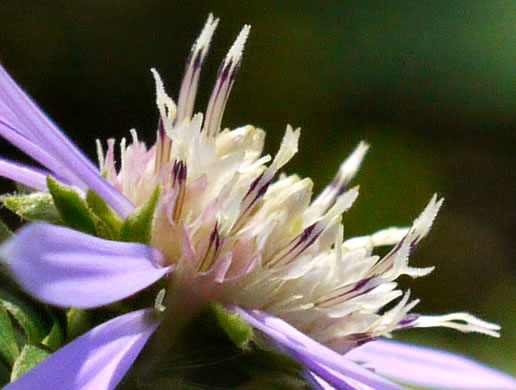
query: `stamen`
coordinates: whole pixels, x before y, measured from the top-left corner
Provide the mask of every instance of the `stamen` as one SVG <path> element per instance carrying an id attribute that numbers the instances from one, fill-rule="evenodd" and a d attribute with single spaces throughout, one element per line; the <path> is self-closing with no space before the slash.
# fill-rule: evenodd
<path id="1" fill-rule="evenodd" d="M 211 13 L 200 35 L 192 47 L 189 58 L 188 58 L 178 100 L 178 110 L 176 119 L 176 123 L 179 124 L 186 118 L 190 118 L 192 116 L 200 75 L 202 65 L 208 52 L 210 43 L 214 32 L 220 19 L 215 19 Z"/>
<path id="2" fill-rule="evenodd" d="M 350 182 L 357 172 L 369 147 L 365 142 L 360 142 L 359 144 L 349 157 L 342 163 L 337 174 L 333 180 L 312 203 L 305 213 L 305 218 L 310 221 L 314 220 L 327 211 L 334 203 L 339 196 L 345 192 Z"/>
<path id="3" fill-rule="evenodd" d="M 418 298 L 409 302 L 410 294 L 410 290 L 407 290 L 400 301 L 391 309 L 383 313 L 379 322 L 375 330 L 375 335 L 380 335 L 394 331 L 395 329 L 399 329 L 406 326 L 418 317 L 416 314 L 408 314 L 420 301 Z"/>
<path id="4" fill-rule="evenodd" d="M 323 233 L 338 220 L 340 222 L 340 217 L 343 212 L 350 207 L 358 195 L 357 186 L 343 194 L 339 195 L 334 204 L 326 213 L 323 217 L 309 226 L 299 235 L 286 246 L 275 254 L 266 266 L 269 268 L 291 264 L 297 258 L 307 249 L 316 242 Z"/>
<path id="5" fill-rule="evenodd" d="M 166 291 L 163 287 L 158 293 L 155 300 L 154 308 L 159 312 L 164 312 L 166 309 L 166 307 L 163 303 Z"/>
<path id="6" fill-rule="evenodd" d="M 395 245 L 399 243 L 405 236 L 409 232 L 409 228 L 390 227 L 385 229 L 380 230 L 370 235 L 355 237 L 347 240 L 342 244 L 347 250 L 351 250 L 366 247 L 370 247 L 371 249 L 374 247 Z"/>
<path id="7" fill-rule="evenodd" d="M 268 172 L 264 172 L 253 181 L 250 186 L 247 193 L 243 199 L 241 208 L 242 212 L 242 215 L 246 214 L 254 207 L 258 200 L 262 198 L 265 193 L 273 180 L 273 177 L 268 177 L 271 175 L 264 175 Z"/>
<path id="8" fill-rule="evenodd" d="M 167 136 L 164 126 L 163 120 L 160 118 L 158 122 L 157 141 L 156 143 L 157 145 L 155 160 L 155 173 L 159 174 L 162 166 L 170 161 L 172 145 L 172 139 Z"/>
<path id="9" fill-rule="evenodd" d="M 128 173 L 128 162 L 126 158 L 127 151 L 126 146 L 126 141 L 125 137 L 121 139 L 120 146 L 120 176 L 123 178 L 122 183 L 122 192 L 126 195 L 129 191 L 129 183 L 128 181 L 130 176 Z"/>
<path id="10" fill-rule="evenodd" d="M 187 172 L 187 168 L 185 163 L 181 161 L 178 162 L 176 161 L 172 170 L 172 188 L 176 188 L 178 192 L 174 207 L 173 216 L 173 220 L 177 223 L 179 220 L 183 207 L 185 197 L 186 187 Z"/>
<path id="11" fill-rule="evenodd" d="M 161 118 L 158 122 L 158 129 L 156 132 L 156 143 L 155 162 L 154 171 L 156 175 L 159 175 L 161 169 L 161 165 L 163 152 L 163 140 L 162 135 L 160 129 L 160 124 Z"/>
<path id="12" fill-rule="evenodd" d="M 355 347 L 357 347 L 362 345 L 368 342 L 375 340 L 377 337 L 369 333 L 359 333 L 355 334 L 351 334 L 346 338 L 353 343 Z"/>
<path id="13" fill-rule="evenodd" d="M 415 321 L 419 319 L 420 315 L 412 313 L 405 315 L 405 317 L 398 323 L 397 328 L 399 329 L 408 328 L 412 327 Z"/>
<path id="14" fill-rule="evenodd" d="M 160 113 L 160 116 L 164 123 L 165 131 L 169 134 L 172 126 L 172 121 L 175 119 L 177 110 L 176 106 L 173 100 L 166 93 L 164 88 L 164 84 L 158 72 L 153 68 L 151 68 L 151 71 L 155 80 L 156 88 L 156 102 L 158 109 Z"/>
<path id="15" fill-rule="evenodd" d="M 411 251 L 413 251 L 419 242 L 427 235 L 444 200 L 443 198 L 437 200 L 437 196 L 438 195 L 434 194 L 431 200 L 419 217 L 415 220 L 409 233 L 411 241 Z"/>
<path id="16" fill-rule="evenodd" d="M 220 252 L 223 242 L 220 236 L 218 229 L 218 223 L 216 223 L 214 228 L 211 233 L 209 238 L 209 242 L 205 252 L 198 266 L 198 272 L 205 272 L 212 268 Z"/>
<path id="17" fill-rule="evenodd" d="M 348 301 L 361 295 L 366 294 L 385 282 L 384 280 L 378 277 L 370 277 L 360 281 L 334 289 L 326 293 L 313 303 L 318 307 L 323 308 L 327 308 L 335 306 L 343 302 Z"/>
<path id="18" fill-rule="evenodd" d="M 294 156 L 298 149 L 298 142 L 300 134 L 300 129 L 293 130 L 293 129 L 289 124 L 281 143 L 280 148 L 273 161 L 270 167 L 253 181 L 242 201 L 240 209 L 240 215 L 230 231 L 238 231 L 246 219 L 251 213 L 258 203 L 259 200 L 264 196 L 278 171 Z"/>
<path id="19" fill-rule="evenodd" d="M 203 130 L 209 136 L 215 136 L 220 130 L 223 113 L 233 84 L 235 79 L 241 62 L 244 46 L 250 30 L 250 25 L 245 25 L 239 34 L 218 71 L 217 80 L 208 104 Z"/>
<path id="20" fill-rule="evenodd" d="M 293 261 L 317 240 L 323 231 L 325 226 L 321 223 L 317 222 L 308 227 L 288 244 L 282 249 L 272 256 L 272 258 L 264 265 L 268 268 L 287 265 Z"/>
<path id="21" fill-rule="evenodd" d="M 163 82 L 157 71 L 153 67 L 151 71 L 155 79 L 156 89 L 156 101 L 160 114 L 160 118 L 158 124 L 158 142 L 162 145 L 158 147 L 155 159 L 155 172 L 159 172 L 161 166 L 170 160 L 170 151 L 172 147 L 172 139 L 168 136 L 172 131 L 172 122 L 174 121 L 176 114 L 176 106 L 173 100 L 165 93 Z"/>
<path id="22" fill-rule="evenodd" d="M 434 267 L 420 268 L 409 267 L 407 264 L 410 253 L 413 252 L 420 240 L 425 237 L 428 233 L 444 199 L 437 200 L 437 195 L 434 195 L 422 213 L 418 216 L 409 230 L 403 238 L 392 248 L 390 252 L 386 255 L 370 270 L 369 275 L 379 275 L 391 272 L 395 278 L 403 273 L 413 277 L 417 277 L 424 276 L 433 271 Z"/>
<path id="23" fill-rule="evenodd" d="M 105 161 L 103 149 L 101 141 L 98 139 L 96 139 L 97 153 L 99 166 L 99 170 L 101 173 L 101 175 L 104 171 L 104 161 Z"/>
<path id="24" fill-rule="evenodd" d="M 412 327 L 445 327 L 455 329 L 466 333 L 473 332 L 482 333 L 494 337 L 499 337 L 500 326 L 479 319 L 468 313 L 460 312 L 458 313 L 453 313 L 445 315 L 427 316 L 420 315 L 412 324 Z"/>

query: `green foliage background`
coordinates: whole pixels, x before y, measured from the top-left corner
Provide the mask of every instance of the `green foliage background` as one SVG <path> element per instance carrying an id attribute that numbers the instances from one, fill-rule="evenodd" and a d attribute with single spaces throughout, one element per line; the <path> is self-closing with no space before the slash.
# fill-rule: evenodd
<path id="1" fill-rule="evenodd" d="M 141 137 L 153 143 L 157 118 L 150 67 L 158 68 L 172 96 L 176 96 L 188 52 L 210 11 L 222 19 L 203 74 L 197 110 L 205 109 L 218 66 L 243 23 L 253 24 L 240 74 L 224 115 L 223 126 L 233 127 L 250 123 L 268 130 L 268 152 L 275 152 L 287 122 L 303 128 L 300 152 L 286 170 L 315 178 L 317 192 L 331 179 L 339 164 L 362 138 L 372 144 L 369 156 L 355 182 L 361 184 L 361 197 L 344 219 L 346 236 L 361 235 L 389 225 L 407 225 L 417 216 L 435 191 L 447 199 L 433 230 L 411 259 L 416 266 L 437 265 L 434 275 L 405 284 L 422 300 L 417 311 L 434 314 L 465 310 L 502 325 L 503 331 L 501 340 L 443 330 L 415 331 L 399 334 L 399 338 L 455 350 L 516 374 L 515 250 L 516 204 L 516 2 L 512 1 L 325 1 L 163 1 L 153 0 L 105 1 L 3 0 L 0 4 L 0 60 L 13 76 L 93 159 L 95 138 L 127 136 L 129 128 L 136 127 Z M 24 157 L 4 142 L 0 146 L 2 155 L 20 159 Z M 15 189 L 4 180 L 2 192 Z M 15 227 L 16 218 L 7 221 Z"/>

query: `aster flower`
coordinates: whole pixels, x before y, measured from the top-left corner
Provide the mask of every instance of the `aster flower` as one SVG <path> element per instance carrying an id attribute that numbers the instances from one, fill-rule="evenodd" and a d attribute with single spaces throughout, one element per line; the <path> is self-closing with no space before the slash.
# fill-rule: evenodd
<path id="1" fill-rule="evenodd" d="M 335 179 L 312 201 L 312 180 L 278 173 L 296 152 L 300 131 L 288 126 L 275 158 L 262 155 L 265 132 L 250 125 L 231 130 L 221 128 L 222 116 L 242 58 L 243 48 L 251 27 L 245 25 L 221 65 L 205 114 L 193 114 L 200 74 L 217 21 L 211 15 L 190 53 L 177 104 L 168 96 L 158 72 L 154 71 L 159 119 L 156 143 L 149 150 L 132 129 L 130 145 L 124 138 L 120 145 L 120 169 L 115 164 L 115 140 L 108 140 L 107 150 L 98 142 L 99 168 L 95 167 L 38 108 L 4 71 L 0 68 L 0 134 L 42 165 L 42 169 L 0 159 L 0 175 L 51 194 L 65 227 L 39 222 L 25 227 L 1 247 L 1 257 L 12 275 L 28 293 L 45 303 L 61 307 L 96 308 L 123 300 L 160 281 L 166 281 L 166 298 L 151 308 L 126 313 L 97 327 L 62 348 L 6 389 L 48 388 L 65 389 L 114 389 L 160 324 L 169 315 L 180 327 L 211 302 L 218 302 L 254 329 L 254 337 L 302 364 L 300 375 L 316 389 L 398 389 L 402 388 L 384 377 L 423 386 L 472 389 L 516 389 L 515 379 L 453 354 L 380 339 L 400 329 L 441 326 L 498 337 L 499 327 L 462 312 L 437 317 L 411 313 L 418 302 L 397 288 L 396 279 L 404 274 L 415 278 L 429 274 L 433 268 L 414 268 L 408 265 L 408 256 L 428 233 L 443 200 L 434 196 L 410 228 L 388 228 L 368 236 L 345 239 L 340 217 L 358 197 L 358 188 L 349 186 L 369 147 L 361 142 L 339 169 Z M 62 192 L 74 198 L 75 216 L 69 217 Z M 375 246 L 394 246 L 383 258 L 374 254 Z"/>

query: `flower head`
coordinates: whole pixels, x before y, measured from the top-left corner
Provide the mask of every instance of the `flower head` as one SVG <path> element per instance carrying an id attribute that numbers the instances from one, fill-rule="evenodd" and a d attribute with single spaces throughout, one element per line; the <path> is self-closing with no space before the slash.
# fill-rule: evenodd
<path id="1" fill-rule="evenodd" d="M 411 313 L 418 302 L 399 289 L 396 280 L 401 274 L 420 278 L 434 269 L 409 267 L 407 258 L 429 231 L 443 200 L 434 196 L 410 228 L 387 228 L 369 236 L 345 239 L 341 216 L 358 197 L 358 187 L 349 187 L 369 147 L 361 142 L 339 169 L 333 181 L 312 201 L 312 180 L 280 172 L 297 151 L 300 130 L 288 126 L 276 156 L 262 156 L 265 132 L 249 125 L 232 130 L 222 128 L 224 109 L 241 63 L 243 49 L 251 27 L 245 25 L 220 66 L 206 112 L 193 114 L 201 70 L 218 20 L 210 16 L 188 59 L 177 105 L 166 92 L 159 74 L 153 69 L 159 118 L 155 144 L 148 149 L 132 129 L 130 142 L 120 142 L 120 166 L 117 170 L 115 140 L 108 140 L 106 150 L 98 140 L 99 171 L 94 167 L 24 94 L 2 69 L 0 85 L 4 99 L 0 101 L 0 134 L 45 166 L 45 172 L 8 161 L 0 162 L 0 174 L 50 193 L 67 228 L 38 223 L 25 228 L 1 248 L 5 263 L 25 290 L 44 302 L 64 307 L 94 308 L 121 300 L 166 277 L 165 314 L 187 321 L 210 302 L 220 302 L 269 339 L 274 340 L 275 348 L 301 362 L 305 368 L 301 375 L 316 388 L 400 388 L 352 361 L 384 362 L 370 351 L 377 347 L 380 355 L 392 353 L 408 362 L 413 349 L 388 342 L 368 342 L 405 328 L 441 326 L 498 336 L 499 327 L 462 312 L 438 317 Z M 119 316 L 78 339 L 10 386 L 22 388 L 42 379 L 55 363 L 81 352 L 81 362 L 65 375 L 72 388 L 114 388 L 160 321 L 148 309 Z M 81 210 L 85 225 L 67 217 L 64 196 L 67 190 L 79 195 L 72 206 Z M 507 389 L 515 385 L 512 379 L 489 370 L 479 371 L 480 375 Z M 449 357 L 448 371 L 459 376 L 472 366 L 455 357 Z M 90 349 L 100 368 L 81 376 Z M 422 385 L 457 385 L 458 379 L 420 380 Z M 115 346 L 130 333 L 133 341 L 124 351 L 115 353 Z M 394 246 L 386 256 L 375 255 L 376 246 Z M 419 350 L 425 365 L 438 352 Z M 395 370 L 378 370 L 383 374 L 396 378 Z M 401 380 L 417 382 L 417 376 L 401 376 Z"/>

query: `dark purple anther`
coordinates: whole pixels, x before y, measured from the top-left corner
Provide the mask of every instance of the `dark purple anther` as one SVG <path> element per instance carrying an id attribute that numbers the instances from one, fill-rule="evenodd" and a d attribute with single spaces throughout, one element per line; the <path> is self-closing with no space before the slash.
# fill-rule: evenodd
<path id="1" fill-rule="evenodd" d="M 161 117 L 158 121 L 158 129 L 161 143 L 162 142 L 164 142 L 166 135 L 166 131 L 164 125 L 163 120 Z"/>
<path id="2" fill-rule="evenodd" d="M 409 327 L 421 316 L 417 314 L 408 314 L 399 322 L 398 327 L 403 328 Z"/>
<path id="3" fill-rule="evenodd" d="M 248 191 L 243 199 L 244 200 L 253 192 L 260 181 L 264 174 L 265 173 L 262 173 L 254 180 L 250 186 Z"/>
<path id="4" fill-rule="evenodd" d="M 231 68 L 232 64 L 232 63 L 231 59 L 227 64 L 223 63 L 219 69 L 217 77 L 219 85 L 223 85 L 228 79 L 229 72 Z"/>

